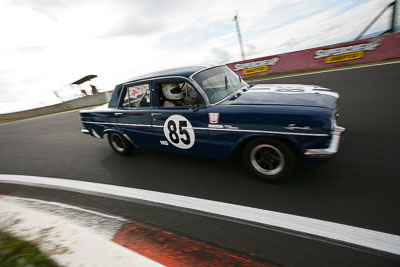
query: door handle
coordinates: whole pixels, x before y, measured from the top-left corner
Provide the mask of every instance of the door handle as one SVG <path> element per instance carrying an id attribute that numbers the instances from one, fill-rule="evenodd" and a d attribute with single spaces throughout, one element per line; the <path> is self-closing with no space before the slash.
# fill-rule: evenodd
<path id="1" fill-rule="evenodd" d="M 113 114 L 116 116 L 119 116 L 124 114 L 125 113 L 118 112 Z"/>
<path id="2" fill-rule="evenodd" d="M 162 113 L 151 113 L 151 116 L 158 116 L 162 115 Z"/>

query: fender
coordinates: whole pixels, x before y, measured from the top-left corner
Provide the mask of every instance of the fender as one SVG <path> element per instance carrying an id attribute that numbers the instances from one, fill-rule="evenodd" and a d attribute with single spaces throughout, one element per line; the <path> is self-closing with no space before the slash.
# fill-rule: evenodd
<path id="1" fill-rule="evenodd" d="M 251 135 L 246 135 L 239 139 L 236 145 L 236 149 L 232 150 L 234 151 L 238 149 L 242 149 L 245 145 L 247 143 L 252 140 L 259 138 L 268 138 L 273 139 L 280 140 L 290 145 L 291 148 L 297 153 L 302 153 L 301 149 L 298 149 L 302 146 L 301 145 L 298 140 L 292 136 L 279 135 L 269 134 L 249 134 Z"/>
<path id="2" fill-rule="evenodd" d="M 127 135 L 116 129 L 105 129 L 103 132 L 103 136 L 112 132 L 113 132 L 123 135 L 129 142 L 130 143 L 136 148 L 138 148 L 138 147 L 131 138 Z"/>

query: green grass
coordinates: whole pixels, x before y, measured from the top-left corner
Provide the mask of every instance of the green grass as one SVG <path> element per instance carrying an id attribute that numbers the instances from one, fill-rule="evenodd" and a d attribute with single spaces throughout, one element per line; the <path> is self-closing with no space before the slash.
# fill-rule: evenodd
<path id="1" fill-rule="evenodd" d="M 0 124 L 3 123 L 11 122 L 16 120 L 18 119 L 13 119 L 15 120 L 0 120 Z"/>
<path id="2" fill-rule="evenodd" d="M 393 59 L 375 62 L 349 65 L 334 67 L 321 68 L 319 69 L 304 71 L 294 72 L 284 73 L 274 74 L 262 76 L 251 78 L 244 78 L 245 81 L 249 82 L 268 79 L 275 78 L 290 76 L 292 75 L 305 74 L 323 71 L 332 70 L 346 69 L 355 67 L 366 66 L 370 66 L 383 63 L 398 62 L 400 62 L 400 58 L 396 58 L 398 59 Z"/>
<path id="3" fill-rule="evenodd" d="M 40 251 L 37 247 L 30 243 L 25 241 L 20 240 L 2 232 L 0 232 L 0 266 L 5 267 L 34 267 L 38 266 L 43 267 L 58 266 L 55 262 L 49 259 L 43 254 Z"/>
<path id="4" fill-rule="evenodd" d="M 14 119 L 0 120 L 0 124 L 5 123 L 22 120 L 32 118 L 40 117 L 55 114 L 70 111 L 75 110 L 79 110 L 92 107 L 99 106 L 98 103 L 97 105 L 93 105 L 85 106 L 77 108 L 66 109 L 61 111 L 53 112 L 36 116 L 24 117 L 16 119 Z M 104 104 L 99 104 L 102 105 Z"/>

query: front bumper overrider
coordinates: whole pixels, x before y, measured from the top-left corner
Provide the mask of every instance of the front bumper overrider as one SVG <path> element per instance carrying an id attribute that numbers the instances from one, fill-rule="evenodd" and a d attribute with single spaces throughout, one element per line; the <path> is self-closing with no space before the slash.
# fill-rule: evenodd
<path id="1" fill-rule="evenodd" d="M 90 134 L 90 131 L 87 129 L 81 129 L 81 133 L 86 134 Z"/>
<path id="2" fill-rule="evenodd" d="M 345 128 L 336 125 L 333 131 L 331 140 L 328 148 L 316 149 L 307 149 L 303 155 L 311 157 L 316 158 L 323 158 L 328 157 L 338 152 L 339 145 L 342 134 L 345 130 Z"/>

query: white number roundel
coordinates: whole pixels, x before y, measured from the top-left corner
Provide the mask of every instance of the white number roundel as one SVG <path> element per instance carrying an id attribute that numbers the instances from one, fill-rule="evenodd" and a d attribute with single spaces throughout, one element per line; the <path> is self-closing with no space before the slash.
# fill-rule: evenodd
<path id="1" fill-rule="evenodd" d="M 195 136 L 194 131 L 190 122 L 184 117 L 180 115 L 172 115 L 165 121 L 163 131 L 164 129 L 164 134 L 167 139 L 170 143 L 176 147 L 183 149 L 188 149 L 192 147 L 195 141 Z"/>

